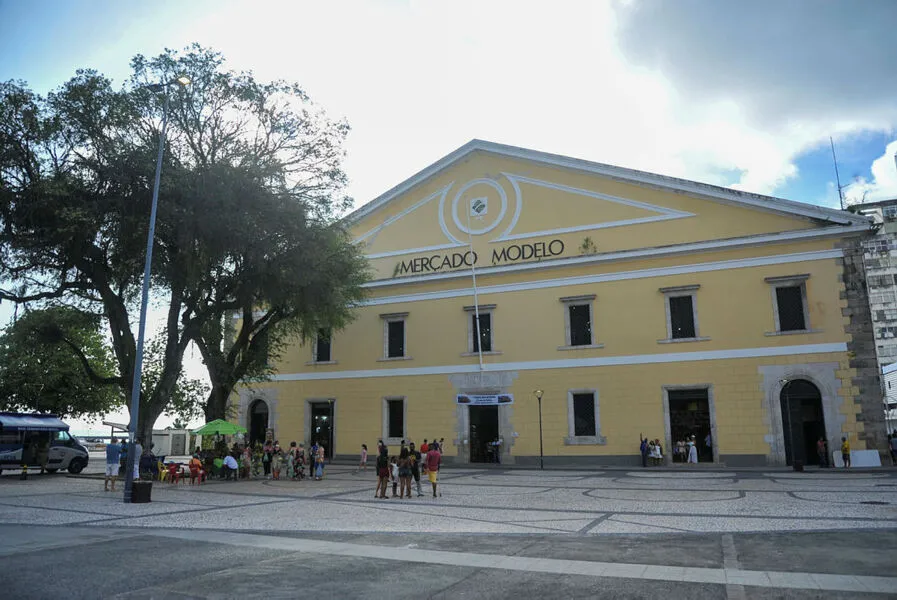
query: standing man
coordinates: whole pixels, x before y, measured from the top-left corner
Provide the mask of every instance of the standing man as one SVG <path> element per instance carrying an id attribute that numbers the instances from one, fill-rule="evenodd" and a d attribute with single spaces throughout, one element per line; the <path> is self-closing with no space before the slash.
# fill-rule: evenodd
<path id="1" fill-rule="evenodd" d="M 119 472 L 123 474 L 125 471 L 127 463 L 127 455 L 128 447 L 127 442 L 123 437 L 120 441 L 120 448 L 119 446 L 120 454 L 120 460 L 119 462 L 120 468 Z"/>
<path id="2" fill-rule="evenodd" d="M 643 468 L 647 468 L 648 446 L 648 441 L 640 432 L 640 450 Z"/>
<path id="3" fill-rule="evenodd" d="M 135 450 L 134 466 L 132 475 L 134 480 L 140 480 L 139 465 L 139 461 L 142 456 L 143 452 L 142 439 L 138 438 L 134 446 Z"/>
<path id="4" fill-rule="evenodd" d="M 850 468 L 851 464 L 850 448 L 850 444 L 847 437 L 842 437 L 841 451 L 843 463 L 845 468 Z"/>
<path id="5" fill-rule="evenodd" d="M 433 497 L 437 497 L 437 478 L 441 460 L 441 455 L 439 451 L 439 447 L 436 442 L 432 442 L 429 446 L 429 450 L 426 456 L 426 462 L 429 480 L 432 485 Z"/>
<path id="6" fill-rule="evenodd" d="M 421 452 L 416 450 L 414 442 L 410 442 L 409 445 L 410 463 L 411 473 L 416 486 L 417 497 L 422 497 L 421 485 L 420 481 L 421 477 L 420 472 L 420 465 L 422 458 Z"/>
<path id="7" fill-rule="evenodd" d="M 106 465 L 105 472 L 104 491 L 109 491 L 109 485 L 111 481 L 111 491 L 115 492 L 115 483 L 119 470 L 119 465 L 121 450 L 117 438 L 112 437 L 110 443 L 106 445 Z"/>

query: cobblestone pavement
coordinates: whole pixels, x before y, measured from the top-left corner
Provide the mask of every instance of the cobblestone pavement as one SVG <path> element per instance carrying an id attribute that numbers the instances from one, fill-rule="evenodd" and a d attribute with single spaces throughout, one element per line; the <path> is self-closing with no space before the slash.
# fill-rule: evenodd
<path id="1" fill-rule="evenodd" d="M 0 576 L 24 597 L 51 597 L 63 592 L 72 597 L 232 597 L 293 597 L 282 590 L 291 578 L 262 583 L 258 578 L 294 561 L 320 570 L 314 578 L 293 582 L 318 592 L 317 597 L 598 597 L 644 597 L 672 591 L 683 597 L 855 597 L 860 594 L 897 598 L 897 478 L 892 470 L 861 472 L 765 472 L 644 470 L 554 471 L 447 469 L 440 474 L 441 497 L 433 498 L 428 484 L 422 482 L 423 498 L 375 500 L 373 472 L 356 474 L 351 467 L 331 465 L 324 481 L 213 481 L 200 486 L 154 483 L 151 504 L 123 504 L 121 493 L 104 492 L 101 479 L 33 475 L 21 482 L 16 475 L 0 476 L 0 558 L 9 565 Z M 237 575 L 232 559 L 223 558 L 222 572 L 205 582 L 206 592 L 149 577 L 144 585 L 127 589 L 89 587 L 79 596 L 77 585 L 55 589 L 49 580 L 30 595 L 28 553 L 52 557 L 58 571 L 83 569 L 84 557 L 102 557 L 107 548 L 124 544 L 164 555 L 167 547 L 192 548 L 195 556 L 243 556 L 257 570 Z M 431 577 L 415 580 L 397 596 L 382 575 L 386 571 L 422 564 Z M 174 572 L 172 581 L 190 580 L 191 574 Z M 256 582 L 255 587 L 242 587 L 240 576 Z"/>
<path id="2" fill-rule="evenodd" d="M 548 471 L 447 469 L 440 474 L 440 498 L 433 498 L 429 484 L 422 482 L 423 498 L 375 500 L 373 472 L 355 474 L 351 467 L 331 466 L 323 482 L 258 480 L 234 482 L 213 481 L 202 485 L 155 483 L 151 504 L 125 505 L 120 494 L 104 493 L 101 481 L 95 479 L 32 475 L 27 482 L 12 476 L 0 476 L 0 523 L 49 523 L 146 527 L 171 526 L 200 529 L 383 532 L 633 534 L 671 532 L 754 532 L 897 528 L 897 478 L 889 471 L 858 473 L 833 472 L 771 473 L 640 471 Z"/>

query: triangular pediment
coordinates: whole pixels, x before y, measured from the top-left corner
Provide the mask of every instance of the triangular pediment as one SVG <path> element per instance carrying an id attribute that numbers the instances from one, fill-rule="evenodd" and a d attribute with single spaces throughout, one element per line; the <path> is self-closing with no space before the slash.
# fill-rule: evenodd
<path id="1" fill-rule="evenodd" d="M 434 164 L 353 213 L 348 219 L 352 233 L 370 260 L 394 262 L 421 256 L 427 268 L 437 261 L 447 266 L 469 249 L 481 256 L 497 256 L 510 245 L 528 245 L 532 260 L 567 257 L 576 252 L 612 252 L 829 227 L 833 225 L 864 226 L 869 220 L 859 215 L 692 182 L 475 140 Z M 389 263 L 377 266 L 380 276 L 389 276 Z"/>

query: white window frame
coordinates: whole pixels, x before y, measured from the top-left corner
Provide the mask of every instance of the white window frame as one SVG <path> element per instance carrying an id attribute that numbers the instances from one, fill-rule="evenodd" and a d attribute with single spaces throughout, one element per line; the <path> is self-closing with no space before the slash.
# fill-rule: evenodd
<path id="1" fill-rule="evenodd" d="M 600 420 L 600 412 L 599 393 L 597 388 L 585 388 L 583 389 L 570 389 L 567 393 L 567 414 L 568 434 L 564 439 L 564 445 L 605 445 L 607 442 L 606 436 L 601 435 Z M 574 394 L 592 394 L 594 400 L 595 436 L 575 436 Z"/>
<path id="2" fill-rule="evenodd" d="M 664 296 L 664 300 L 666 320 L 666 338 L 657 341 L 662 344 L 671 343 L 682 343 L 693 342 L 708 341 L 712 338 L 700 335 L 697 307 L 697 292 L 700 288 L 699 284 L 676 286 L 659 288 L 659 290 Z M 672 320 L 670 304 L 670 299 L 679 297 L 691 297 L 694 327 L 694 337 L 684 338 L 674 338 L 673 333 Z"/>
<path id="3" fill-rule="evenodd" d="M 397 313 L 385 313 L 380 315 L 383 325 L 383 340 L 382 357 L 377 361 L 392 361 L 411 360 L 408 351 L 408 320 L 409 312 L 399 312 Z M 389 322 L 404 322 L 403 331 L 403 347 L 404 355 L 399 357 L 389 357 Z"/>
<path id="4" fill-rule="evenodd" d="M 797 274 L 796 275 L 769 277 L 765 278 L 766 283 L 770 285 L 770 289 L 774 319 L 775 331 L 765 332 L 765 336 L 794 335 L 814 333 L 819 333 L 822 331 L 811 328 L 807 289 L 806 283 L 810 276 L 809 274 Z M 777 293 L 777 289 L 784 287 L 799 287 L 801 292 L 804 316 L 804 324 L 805 328 L 801 330 L 794 330 L 782 331 L 779 319 L 779 313 Z"/>
<path id="5" fill-rule="evenodd" d="M 382 433 L 381 437 L 385 444 L 395 446 L 399 445 L 403 439 L 407 440 L 407 432 L 408 428 L 407 417 L 407 409 L 408 405 L 406 396 L 385 396 L 382 400 Z M 403 429 L 401 437 L 389 437 L 389 401 L 401 401 L 403 413 Z"/>
<path id="6" fill-rule="evenodd" d="M 480 316 L 487 314 L 490 316 L 490 328 L 491 346 L 492 350 L 482 352 L 483 355 L 501 355 L 501 351 L 496 350 L 495 325 L 494 311 L 497 304 L 485 304 L 476 306 L 464 306 L 465 318 L 467 325 L 467 351 L 460 355 L 466 357 L 473 356 L 477 356 L 481 353 L 474 349 L 474 342 L 476 337 L 476 333 L 474 323 L 474 316 L 478 312 Z"/>
<path id="7" fill-rule="evenodd" d="M 604 348 L 604 343 L 596 343 L 595 318 L 594 302 L 596 298 L 595 294 L 577 295 L 576 296 L 562 297 L 559 300 L 563 307 L 565 327 L 565 344 L 558 347 L 558 350 L 570 350 L 593 349 Z M 590 329 L 591 339 L 589 344 L 583 345 L 571 345 L 570 306 L 588 306 L 589 310 Z"/>
<path id="8" fill-rule="evenodd" d="M 334 360 L 334 337 L 333 332 L 331 329 L 330 342 L 330 360 L 326 361 L 317 361 L 317 347 L 319 336 L 317 332 L 314 341 L 311 345 L 312 354 L 311 355 L 311 359 L 306 365 L 329 365 L 338 364 L 336 360 Z"/>

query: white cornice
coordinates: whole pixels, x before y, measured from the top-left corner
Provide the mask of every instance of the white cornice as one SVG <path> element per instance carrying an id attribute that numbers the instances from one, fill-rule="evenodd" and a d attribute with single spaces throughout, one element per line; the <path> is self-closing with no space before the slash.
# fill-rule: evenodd
<path id="1" fill-rule="evenodd" d="M 646 258 L 655 258 L 722 250 L 728 250 L 790 242 L 810 241 L 816 239 L 860 234 L 869 230 L 867 225 L 855 225 L 850 227 L 836 226 L 817 229 L 810 229 L 735 238 L 697 242 L 660 247 L 629 250 L 546 260 L 498 266 L 477 267 L 477 274 L 483 275 L 558 268 L 586 264 L 608 263 Z M 369 282 L 363 287 L 376 288 L 398 285 L 412 284 L 470 277 L 470 271 L 465 269 L 456 271 L 415 276 L 382 279 Z"/>
<path id="2" fill-rule="evenodd" d="M 687 264 L 665 267 L 557 278 L 527 281 L 513 284 L 479 285 L 477 293 L 481 296 L 490 294 L 579 285 L 655 277 L 660 277 L 782 264 L 797 263 L 818 260 L 829 260 L 842 257 L 844 251 L 836 249 L 811 252 L 766 256 L 702 263 Z M 452 289 L 381 297 L 369 299 L 360 304 L 366 306 L 373 306 L 472 296 L 472 288 L 466 287 Z"/>
<path id="3" fill-rule="evenodd" d="M 475 151 L 481 151 L 507 157 L 517 158 L 543 164 L 607 177 L 626 182 L 650 186 L 723 202 L 841 225 L 872 224 L 872 218 L 843 211 L 779 198 L 748 193 L 717 186 L 574 158 L 523 148 L 474 139 L 404 181 L 368 203 L 358 208 L 346 217 L 347 222 L 352 223 L 364 217 L 400 195 Z"/>
<path id="4" fill-rule="evenodd" d="M 786 346 L 728 349 L 724 350 L 651 354 L 531 361 L 500 363 L 487 363 L 482 367 L 485 372 L 499 372 L 570 368 L 673 363 L 712 360 L 740 359 L 825 353 L 846 352 L 847 347 L 844 342 Z M 395 368 L 280 374 L 272 376 L 272 381 L 334 380 L 385 377 L 417 376 L 472 373 L 481 371 L 477 364 L 464 364 L 403 368 Z"/>

